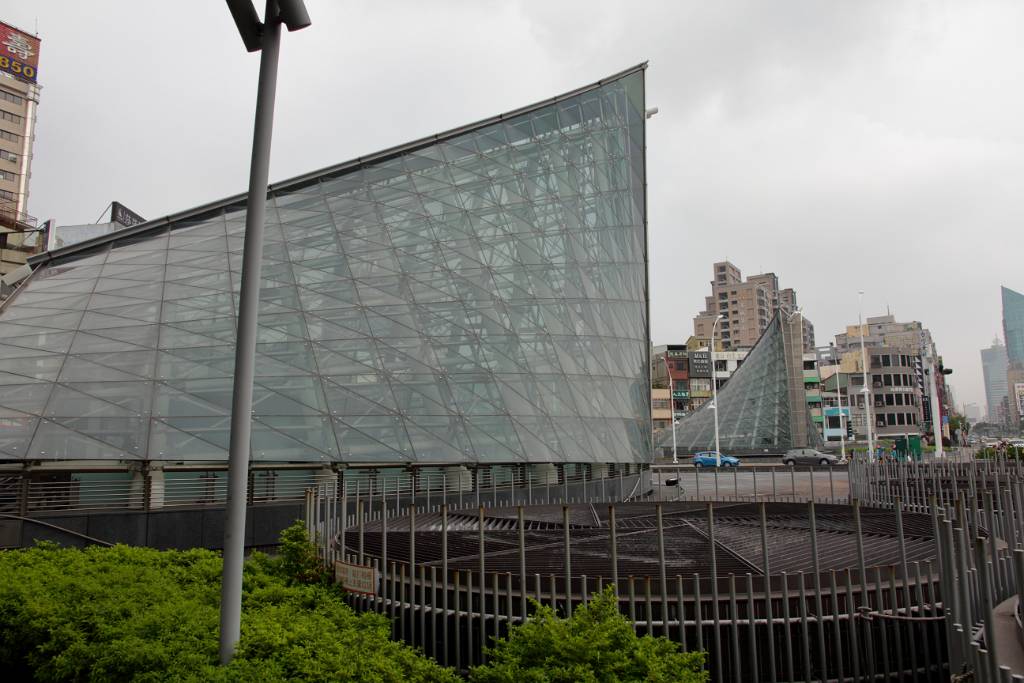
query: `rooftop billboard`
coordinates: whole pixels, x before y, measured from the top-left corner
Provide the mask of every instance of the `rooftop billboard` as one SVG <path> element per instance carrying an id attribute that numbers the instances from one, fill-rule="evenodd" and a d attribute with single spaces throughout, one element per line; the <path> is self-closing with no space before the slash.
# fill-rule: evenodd
<path id="1" fill-rule="evenodd" d="M 0 71 L 4 72 L 17 79 L 32 83 L 37 82 L 40 39 L 0 21 Z"/>

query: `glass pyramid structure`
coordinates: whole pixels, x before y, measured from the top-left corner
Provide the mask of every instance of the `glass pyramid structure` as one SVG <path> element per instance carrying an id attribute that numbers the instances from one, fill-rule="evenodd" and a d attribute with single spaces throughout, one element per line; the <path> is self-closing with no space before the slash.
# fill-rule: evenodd
<path id="1" fill-rule="evenodd" d="M 797 447 L 820 447 L 822 442 L 806 408 L 802 374 L 802 320 L 787 322 L 777 313 L 739 368 L 718 392 L 719 418 L 719 443 L 723 452 L 769 450 L 775 452 Z M 710 401 L 680 420 L 676 426 L 676 445 L 680 454 L 715 449 L 714 412 Z M 672 447 L 672 426 L 657 431 L 654 442 L 660 448 Z"/>
<path id="2" fill-rule="evenodd" d="M 650 421 L 645 179 L 644 69 L 643 64 L 577 91 L 516 111 L 270 187 L 261 290 L 252 447 L 253 461 L 380 463 L 541 463 L 636 462 L 650 459 Z M 244 196 L 238 196 L 35 257 L 32 274 L 0 310 L 0 460 L 96 460 L 222 461 L 227 459 L 235 332 L 245 213 Z"/>

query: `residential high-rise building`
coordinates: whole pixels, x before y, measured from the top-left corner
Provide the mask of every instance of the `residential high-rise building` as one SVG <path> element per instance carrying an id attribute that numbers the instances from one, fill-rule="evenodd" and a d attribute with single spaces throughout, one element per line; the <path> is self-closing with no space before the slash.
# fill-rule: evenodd
<path id="1" fill-rule="evenodd" d="M 691 337 L 686 344 L 662 345 L 653 347 L 651 355 L 652 392 L 672 388 L 672 407 L 677 417 L 693 412 L 712 397 L 712 375 L 719 391 L 745 360 L 749 350 L 724 351 L 717 338 L 714 367 L 712 371 L 708 340 Z M 655 429 L 662 427 L 655 418 Z M 657 393 L 652 393 L 652 397 L 661 396 Z"/>
<path id="2" fill-rule="evenodd" d="M 1012 426 L 1019 426 L 1024 416 L 1024 295 L 1006 287 L 1001 287 L 1004 336 L 1008 363 L 1007 380 L 1009 419 Z"/>
<path id="3" fill-rule="evenodd" d="M 990 348 L 980 350 L 986 398 L 986 421 L 997 424 L 1005 424 L 1009 418 L 1006 412 L 1006 399 L 1008 395 L 1007 381 L 1008 363 L 1006 348 L 997 337 Z"/>
<path id="4" fill-rule="evenodd" d="M 29 183 L 37 105 L 39 100 L 38 72 L 39 38 L 0 21 L 0 277 L 25 264 L 28 256 L 43 249 L 45 240 L 38 234 L 39 225 L 36 219 L 28 214 Z"/>
<path id="5" fill-rule="evenodd" d="M 780 289 L 777 275 L 771 272 L 750 276 L 744 281 L 740 269 L 730 262 L 724 261 L 713 264 L 712 294 L 705 299 L 706 308 L 694 318 L 694 335 L 699 338 L 709 338 L 716 316 L 722 315 L 716 331 L 716 338 L 720 338 L 724 349 L 749 349 L 753 347 L 766 329 L 776 309 L 794 315 L 797 309 L 797 294 L 792 288 Z M 804 350 L 813 350 L 814 342 L 813 324 L 803 317 L 803 340 Z"/>

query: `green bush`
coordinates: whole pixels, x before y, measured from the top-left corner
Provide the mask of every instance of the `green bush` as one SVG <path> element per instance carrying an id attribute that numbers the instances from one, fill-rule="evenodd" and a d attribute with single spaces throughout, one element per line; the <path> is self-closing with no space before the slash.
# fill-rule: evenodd
<path id="1" fill-rule="evenodd" d="M 319 584 L 326 585 L 330 583 L 331 577 L 318 556 L 315 544 L 311 542 L 305 525 L 302 521 L 298 520 L 281 532 L 279 554 L 281 562 L 281 570 L 287 578 L 298 583 Z"/>
<path id="2" fill-rule="evenodd" d="M 1015 460 L 1024 457 L 1024 448 L 1020 448 L 1012 446 L 1008 446 L 1001 452 L 1001 456 L 1011 460 Z M 980 449 L 976 454 L 976 458 L 987 459 L 995 459 L 998 450 L 994 447 L 989 446 Z"/>
<path id="3" fill-rule="evenodd" d="M 588 605 L 575 610 L 571 618 L 559 619 L 550 607 L 538 606 L 535 617 L 512 630 L 508 640 L 499 641 L 489 651 L 490 661 L 472 670 L 470 680 L 474 683 L 603 683 L 635 681 L 649 681 L 655 683 L 695 683 L 709 680 L 703 668 L 704 653 L 682 653 L 676 644 L 664 638 L 638 637 L 632 626 L 618 611 L 616 598 L 610 586 L 603 593 L 595 595 Z"/>
<path id="4" fill-rule="evenodd" d="M 206 550 L 164 551 L 118 546 L 112 548 L 60 549 L 50 544 L 26 550 L 0 552 L 0 662 L 6 680 L 75 681 L 279 681 L 459 681 L 455 674 L 403 645 L 389 640 L 389 622 L 378 614 L 355 614 L 343 601 L 339 590 L 301 572 L 289 575 L 305 556 L 297 539 L 293 539 L 297 556 L 291 560 L 255 555 L 245 566 L 241 640 L 231 666 L 217 667 L 221 563 L 219 555 Z"/>

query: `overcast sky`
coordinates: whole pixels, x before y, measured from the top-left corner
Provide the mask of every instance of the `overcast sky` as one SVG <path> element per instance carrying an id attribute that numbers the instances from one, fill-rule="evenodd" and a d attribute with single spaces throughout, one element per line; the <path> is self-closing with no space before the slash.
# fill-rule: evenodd
<path id="1" fill-rule="evenodd" d="M 858 318 L 858 289 L 865 290 L 865 314 L 920 320 L 933 331 L 960 401 L 985 403 L 978 352 L 1001 330 L 999 284 L 1024 290 L 1024 2 L 773 1 L 615 2 L 440 0 L 430 2 L 306 0 L 314 26 L 283 38 L 271 178 L 273 182 L 543 99 L 649 59 L 647 103 L 662 110 L 647 126 L 653 342 L 684 341 L 709 289 L 712 262 L 728 258 L 747 274 L 773 270 L 784 286 L 794 287 L 821 345 Z M 0 0 L 0 18 L 41 35 L 41 93 L 29 212 L 62 224 L 92 222 L 114 198 L 150 219 L 245 190 L 259 55 L 245 53 L 223 2 Z"/>

